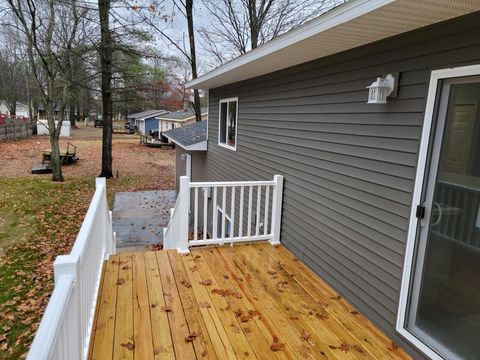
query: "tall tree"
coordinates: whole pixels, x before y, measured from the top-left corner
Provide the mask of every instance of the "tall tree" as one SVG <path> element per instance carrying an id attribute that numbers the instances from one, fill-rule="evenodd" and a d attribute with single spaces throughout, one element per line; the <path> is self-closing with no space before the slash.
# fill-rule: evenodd
<path id="1" fill-rule="evenodd" d="M 53 0 L 6 0 L 15 20 L 10 26 L 18 28 L 23 34 L 30 67 L 41 97 L 40 98 L 45 110 L 49 130 L 51 150 L 52 180 L 57 181 L 64 181 L 61 167 L 59 145 L 59 138 L 65 111 L 65 91 L 68 81 L 67 74 L 69 70 L 64 61 L 65 54 L 75 41 L 80 19 L 76 16 L 71 17 L 68 26 L 59 26 L 63 23 L 58 21 L 61 13 L 65 14 L 65 9 L 76 9 L 78 1 L 60 2 Z M 63 108 L 59 118 L 55 119 L 54 113 L 59 100 Z"/>
<path id="2" fill-rule="evenodd" d="M 200 31 L 206 47 L 219 63 L 225 62 L 252 49 L 298 26 L 341 3 L 346 0 L 202 0 L 212 21 Z"/>
<path id="3" fill-rule="evenodd" d="M 197 78 L 197 64 L 196 57 L 195 38 L 195 34 L 193 20 L 193 0 L 185 0 L 185 11 L 188 27 L 188 32 L 190 52 L 190 61 L 192 73 L 192 78 L 195 79 Z M 198 89 L 194 89 L 194 106 L 196 118 L 196 122 L 202 121 L 201 109 L 199 91 Z"/>
<path id="4" fill-rule="evenodd" d="M 101 39 L 99 48 L 101 67 L 101 81 L 102 103 L 103 132 L 102 147 L 102 164 L 100 176 L 109 178 L 113 176 L 112 161 L 112 138 L 113 134 L 112 113 L 112 60 L 113 56 L 112 45 L 112 40 L 110 26 L 110 20 L 111 0 L 98 0 Z"/>
<path id="5" fill-rule="evenodd" d="M 140 23 L 151 28 L 160 38 L 175 48 L 187 61 L 191 70 L 191 76 L 193 79 L 197 78 L 198 72 L 195 38 L 194 15 L 194 4 L 193 0 L 170 0 L 170 5 L 174 12 L 178 11 L 186 21 L 187 25 L 188 47 L 184 44 L 183 39 L 179 40 L 165 27 L 168 23 L 169 17 L 165 14 L 164 7 L 158 5 L 164 5 L 163 1 L 158 2 L 153 6 L 148 0 L 144 0 L 143 6 L 139 6 L 138 1 L 130 5 Z M 196 88 L 193 93 L 193 107 L 196 117 L 196 121 L 201 121 L 201 104 L 199 91 Z"/>

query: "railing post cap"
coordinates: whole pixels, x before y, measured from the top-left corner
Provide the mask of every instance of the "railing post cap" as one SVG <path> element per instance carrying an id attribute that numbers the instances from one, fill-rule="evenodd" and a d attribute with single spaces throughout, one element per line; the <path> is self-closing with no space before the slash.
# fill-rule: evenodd
<path id="1" fill-rule="evenodd" d="M 95 183 L 96 183 L 96 187 L 102 186 L 106 186 L 106 178 L 104 177 L 97 177 Z"/>

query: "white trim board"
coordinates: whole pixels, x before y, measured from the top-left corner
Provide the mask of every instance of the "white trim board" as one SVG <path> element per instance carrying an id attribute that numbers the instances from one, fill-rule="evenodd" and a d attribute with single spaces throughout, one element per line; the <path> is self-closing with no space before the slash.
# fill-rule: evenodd
<path id="1" fill-rule="evenodd" d="M 190 151 L 207 151 L 207 140 L 202 141 L 194 144 L 188 145 L 183 144 L 177 140 L 174 139 L 167 135 L 163 135 L 171 141 L 185 150 Z"/>
<path id="2" fill-rule="evenodd" d="M 441 80 L 452 78 L 480 75 L 480 64 L 474 65 L 436 70 L 432 71 L 429 86 L 423 128 L 421 138 L 411 209 L 404 263 L 399 303 L 396 326 L 396 331 L 413 345 L 430 358 L 436 360 L 443 360 L 444 358 L 416 337 L 404 327 L 407 316 L 407 312 L 408 298 L 414 265 L 415 247 L 417 230 L 419 225 L 416 215 L 416 208 L 420 203 L 424 185 L 424 179 L 427 169 L 427 159 L 430 142 L 434 135 L 431 132 L 439 84 Z"/>

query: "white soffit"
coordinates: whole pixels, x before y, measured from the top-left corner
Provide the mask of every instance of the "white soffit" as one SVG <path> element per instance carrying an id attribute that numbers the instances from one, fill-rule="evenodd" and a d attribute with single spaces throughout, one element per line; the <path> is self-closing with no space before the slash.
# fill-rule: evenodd
<path id="1" fill-rule="evenodd" d="M 350 0 L 344 4 L 293 30 L 245 54 L 188 83 L 187 87 L 192 88 L 209 89 L 252 78 L 347 50 L 409 31 L 433 24 L 480 10 L 480 0 Z"/>

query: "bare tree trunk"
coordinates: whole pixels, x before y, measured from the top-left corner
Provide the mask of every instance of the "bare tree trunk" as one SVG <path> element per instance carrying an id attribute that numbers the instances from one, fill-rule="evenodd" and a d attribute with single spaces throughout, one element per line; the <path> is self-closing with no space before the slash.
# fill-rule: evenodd
<path id="1" fill-rule="evenodd" d="M 69 100 L 72 102 L 69 105 L 69 121 L 71 125 L 72 130 L 73 129 L 77 127 L 76 125 L 75 112 L 75 105 L 73 102 L 73 100 Z"/>
<path id="2" fill-rule="evenodd" d="M 109 178 L 113 176 L 112 163 L 112 135 L 113 131 L 112 120 L 112 91 L 111 87 L 112 73 L 112 52 L 111 35 L 109 27 L 109 17 L 111 2 L 111 0 L 98 0 L 101 32 L 100 56 L 101 60 L 102 80 L 101 89 L 102 87 L 102 107 L 103 129 L 102 152 L 102 168 L 100 176 Z"/>
<path id="3" fill-rule="evenodd" d="M 186 14 L 188 26 L 188 30 L 190 50 L 190 60 L 192 72 L 192 78 L 195 79 L 197 78 L 197 69 L 196 58 L 195 39 L 194 33 L 193 14 L 193 0 L 186 0 L 185 4 L 186 10 Z M 197 122 L 201 121 L 202 119 L 200 102 L 200 98 L 198 89 L 194 89 L 194 108 Z"/>

